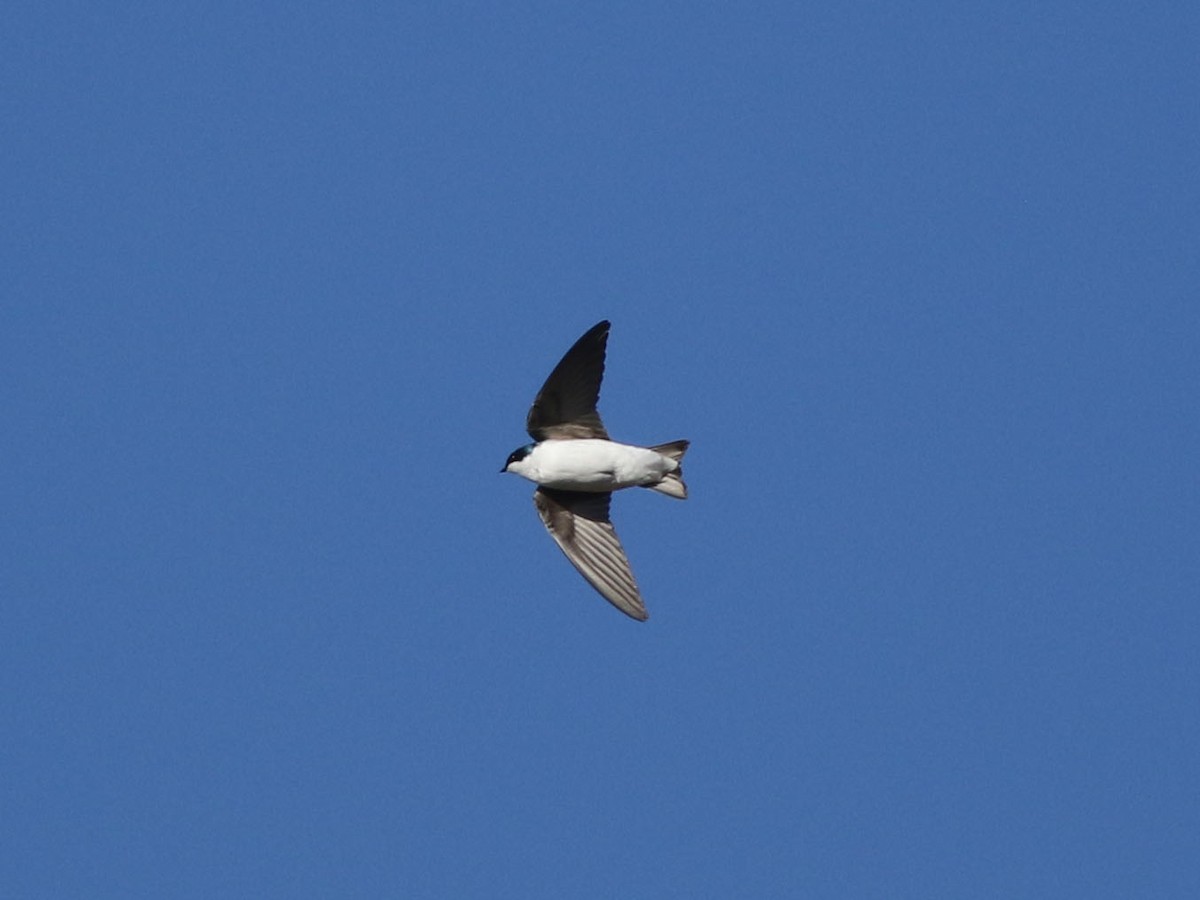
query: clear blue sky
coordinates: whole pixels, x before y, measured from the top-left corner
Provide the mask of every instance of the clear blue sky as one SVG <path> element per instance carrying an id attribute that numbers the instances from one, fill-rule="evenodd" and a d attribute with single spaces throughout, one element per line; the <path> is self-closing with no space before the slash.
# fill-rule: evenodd
<path id="1" fill-rule="evenodd" d="M 1200 897 L 1200 122 L 1196 3 L 687 3 L 131 4 L 50 2 L 12 5 L 0 37 L 0 303 L 0 614 L 0 895 L 16 898 Z M 542 531 L 525 481 L 499 473 L 538 386 L 573 340 L 602 317 L 613 321 L 601 411 L 615 438 L 646 443 L 689 437 L 687 503 L 639 491 L 616 497 L 613 512 L 652 614 L 644 626 L 621 616 L 585 585 Z"/>

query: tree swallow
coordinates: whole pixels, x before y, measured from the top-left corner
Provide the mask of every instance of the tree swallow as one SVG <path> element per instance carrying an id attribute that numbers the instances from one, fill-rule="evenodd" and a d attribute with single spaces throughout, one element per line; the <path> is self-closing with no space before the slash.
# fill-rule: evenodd
<path id="1" fill-rule="evenodd" d="M 538 484 L 533 504 L 554 541 L 585 579 L 607 600 L 630 617 L 644 621 L 648 616 L 624 551 L 608 515 L 612 491 L 635 486 L 646 487 L 674 498 L 685 499 L 687 494 L 680 463 L 690 442 L 680 440 L 647 448 L 611 441 L 596 409 L 604 370 L 609 321 L 602 321 L 585 333 L 565 354 L 542 386 L 527 416 L 527 431 L 535 441 L 511 452 L 501 472 L 512 472 Z"/>

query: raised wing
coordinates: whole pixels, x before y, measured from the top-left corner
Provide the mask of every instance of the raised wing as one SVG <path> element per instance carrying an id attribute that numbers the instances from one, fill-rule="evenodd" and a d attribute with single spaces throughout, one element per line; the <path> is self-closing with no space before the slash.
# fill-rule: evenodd
<path id="1" fill-rule="evenodd" d="M 610 494 L 565 491 L 539 487 L 534 494 L 534 503 L 549 532 L 562 551 L 588 582 L 606 599 L 624 613 L 643 622 L 648 616 L 624 551 L 609 519 Z"/>
<path id="2" fill-rule="evenodd" d="M 585 333 L 565 354 L 542 386 L 527 416 L 527 431 L 537 441 L 553 438 L 609 438 L 596 410 L 604 368 L 606 344 L 610 323 L 603 320 Z"/>

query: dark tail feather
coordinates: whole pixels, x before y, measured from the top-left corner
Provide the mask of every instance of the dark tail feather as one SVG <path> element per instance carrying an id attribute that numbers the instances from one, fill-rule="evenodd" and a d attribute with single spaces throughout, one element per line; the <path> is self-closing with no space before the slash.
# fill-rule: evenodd
<path id="1" fill-rule="evenodd" d="M 654 485 L 648 485 L 651 489 L 678 499 L 687 499 L 687 488 L 682 478 L 682 468 L 681 461 L 689 446 L 689 440 L 678 440 L 658 445 L 649 448 L 673 460 L 678 464 L 675 470 L 666 474 L 660 482 Z"/>

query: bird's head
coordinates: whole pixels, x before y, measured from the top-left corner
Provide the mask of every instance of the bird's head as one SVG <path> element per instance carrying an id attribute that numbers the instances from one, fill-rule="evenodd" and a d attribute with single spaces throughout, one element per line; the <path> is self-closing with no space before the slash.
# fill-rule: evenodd
<path id="1" fill-rule="evenodd" d="M 524 462 L 534 448 L 535 444 L 527 444 L 517 449 L 510 453 L 501 472 L 512 472 L 518 474 L 523 474 Z"/>

